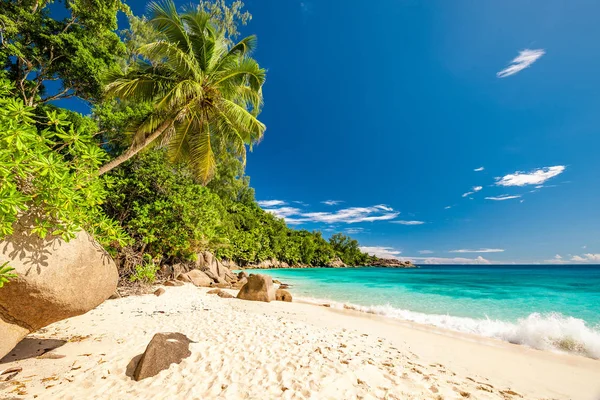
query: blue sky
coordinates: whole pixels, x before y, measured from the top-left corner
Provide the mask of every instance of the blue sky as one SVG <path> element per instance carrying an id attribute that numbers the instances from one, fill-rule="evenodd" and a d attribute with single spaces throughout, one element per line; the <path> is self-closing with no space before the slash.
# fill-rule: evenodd
<path id="1" fill-rule="evenodd" d="M 263 118 L 268 127 L 264 140 L 249 157 L 247 170 L 259 200 L 272 202 L 261 204 L 300 228 L 347 232 L 377 254 L 410 258 L 420 262 L 600 262 L 600 185 L 600 112 L 600 27 L 595 17 L 600 11 L 600 3 L 593 1 L 545 1 L 542 8 L 539 2 L 513 1 L 496 2 L 379 0 L 375 2 L 320 0 L 307 1 L 255 0 L 246 3 L 254 18 L 246 30 L 259 35 L 257 58 L 268 71 Z"/>
<path id="2" fill-rule="evenodd" d="M 412 259 L 419 263 L 600 263 L 600 156 L 600 24 L 596 23 L 600 8 L 598 1 L 472 1 L 379 0 L 372 2 L 345 0 L 245 0 L 254 18 L 243 32 L 258 34 L 257 60 L 268 70 L 262 119 L 268 127 L 264 139 L 249 156 L 247 170 L 262 206 L 299 228 L 322 230 L 326 236 L 340 230 L 358 239 L 365 249 L 378 255 Z M 143 13 L 145 1 L 128 2 L 136 13 Z"/>

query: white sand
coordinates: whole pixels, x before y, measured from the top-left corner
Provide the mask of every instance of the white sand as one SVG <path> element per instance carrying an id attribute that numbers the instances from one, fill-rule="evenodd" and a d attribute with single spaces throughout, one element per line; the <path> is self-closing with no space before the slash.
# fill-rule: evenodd
<path id="1" fill-rule="evenodd" d="M 258 303 L 207 295 L 206 290 L 187 285 L 183 287 L 167 287 L 164 296 L 147 295 L 108 301 L 88 314 L 57 323 L 31 336 L 0 363 L 0 373 L 7 368 L 22 367 L 23 371 L 7 383 L 0 382 L 0 398 L 81 399 L 444 399 L 600 399 L 600 361 L 533 350 L 524 347 L 356 313 L 336 311 L 328 308 L 298 303 Z M 135 383 L 126 373 L 132 359 L 143 352 L 150 339 L 156 332 L 181 332 L 193 340 L 190 357 L 149 379 Z M 37 359 L 35 351 L 52 346 L 58 339 L 68 342 L 50 353 L 67 356 L 59 359 Z"/>

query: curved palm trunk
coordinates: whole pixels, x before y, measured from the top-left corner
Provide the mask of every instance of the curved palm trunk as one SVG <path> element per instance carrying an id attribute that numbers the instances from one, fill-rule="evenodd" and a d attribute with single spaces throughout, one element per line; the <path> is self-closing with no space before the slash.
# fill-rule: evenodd
<path id="1" fill-rule="evenodd" d="M 145 138 L 141 143 L 132 145 L 129 149 L 119 156 L 115 158 L 109 162 L 100 167 L 99 171 L 99 175 L 102 175 L 107 172 L 115 168 L 124 162 L 130 159 L 156 139 L 171 125 L 173 121 L 172 119 L 168 119 L 161 124 L 153 133 Z"/>

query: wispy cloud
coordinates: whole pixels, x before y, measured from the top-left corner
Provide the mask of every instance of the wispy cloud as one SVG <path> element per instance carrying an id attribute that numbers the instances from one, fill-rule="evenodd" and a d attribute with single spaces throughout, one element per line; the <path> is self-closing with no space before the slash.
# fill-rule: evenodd
<path id="1" fill-rule="evenodd" d="M 393 220 L 395 221 L 390 221 L 391 223 L 403 225 L 421 225 L 426 223 L 424 221 L 412 220 Z"/>
<path id="2" fill-rule="evenodd" d="M 351 234 L 356 234 L 361 233 L 365 230 L 362 228 L 349 228 L 345 230 L 346 233 Z"/>
<path id="3" fill-rule="evenodd" d="M 480 256 L 476 258 L 466 258 L 458 257 L 454 258 L 432 257 L 403 257 L 403 259 L 411 260 L 417 264 L 476 264 L 492 264 L 492 262 Z"/>
<path id="4" fill-rule="evenodd" d="M 451 250 L 448 252 L 453 253 L 495 253 L 502 252 L 506 251 L 504 249 L 488 248 L 484 248 L 480 249 L 463 249 Z"/>
<path id="5" fill-rule="evenodd" d="M 443 208 L 446 210 L 450 209 L 453 207 L 451 206 L 447 206 Z"/>
<path id="6" fill-rule="evenodd" d="M 332 206 L 337 205 L 343 202 L 344 201 L 336 200 L 325 200 L 327 201 L 323 201 L 320 203 Z"/>
<path id="7" fill-rule="evenodd" d="M 433 254 L 434 252 L 430 250 L 421 250 L 420 249 L 419 254 Z"/>
<path id="8" fill-rule="evenodd" d="M 521 195 L 500 195 L 502 196 L 492 197 L 485 197 L 486 200 L 501 201 L 516 199 L 521 197 Z"/>
<path id="9" fill-rule="evenodd" d="M 480 172 L 484 170 L 485 169 L 483 166 L 475 169 L 473 170 L 476 172 Z"/>
<path id="10" fill-rule="evenodd" d="M 398 258 L 402 251 L 395 250 L 394 248 L 387 247 L 373 246 L 361 246 L 360 249 L 361 251 L 374 256 L 382 258 Z"/>
<path id="11" fill-rule="evenodd" d="M 504 78 L 515 74 L 530 66 L 542 56 L 545 54 L 545 50 L 541 49 L 526 49 L 519 52 L 519 55 L 510 62 L 509 66 L 502 70 L 497 73 L 497 78 Z"/>
<path id="12" fill-rule="evenodd" d="M 462 195 L 463 198 L 473 194 L 482 190 L 482 186 L 476 186 L 472 188 L 472 191 L 467 192 Z"/>
<path id="13" fill-rule="evenodd" d="M 270 207 L 286 205 L 287 203 L 281 200 L 262 200 L 257 203 L 262 207 Z"/>
<path id="14" fill-rule="evenodd" d="M 350 224 L 362 222 L 385 221 L 395 219 L 400 213 L 388 206 L 384 205 L 377 205 L 369 207 L 351 207 L 329 212 L 306 212 L 298 208 L 290 207 L 265 208 L 265 211 L 269 212 L 281 218 L 284 218 L 288 224 L 301 224 L 310 222 L 331 224 L 340 223 L 345 223 Z"/>
<path id="15" fill-rule="evenodd" d="M 530 172 L 526 172 L 518 171 L 512 174 L 505 175 L 505 176 L 496 178 L 496 185 L 501 186 L 518 186 L 520 187 L 528 185 L 540 185 L 552 178 L 561 174 L 566 168 L 565 166 L 559 165 L 558 166 L 546 167 L 537 169 Z"/>

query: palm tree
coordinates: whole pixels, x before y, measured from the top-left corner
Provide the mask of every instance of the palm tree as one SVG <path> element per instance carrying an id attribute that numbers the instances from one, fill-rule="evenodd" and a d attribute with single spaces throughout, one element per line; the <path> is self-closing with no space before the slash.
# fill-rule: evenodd
<path id="1" fill-rule="evenodd" d="M 228 47 L 224 32 L 212 24 L 210 15 L 198 7 L 186 9 L 179 15 L 172 0 L 161 3 L 153 2 L 148 6 L 153 17 L 147 22 L 160 34 L 159 39 L 141 46 L 137 52 L 139 56 L 134 65 L 125 71 L 117 71 L 110 78 L 105 93 L 126 101 L 152 101 L 154 106 L 152 114 L 135 127 L 132 144 L 125 152 L 100 168 L 99 174 L 103 174 L 129 159 L 152 143 L 160 143 L 167 146 L 171 160 L 188 160 L 200 180 L 206 184 L 211 178 L 215 169 L 215 149 L 227 149 L 245 160 L 246 144 L 251 146 L 261 138 L 266 128 L 257 118 L 262 105 L 262 86 L 265 81 L 265 72 L 250 55 L 257 39 L 253 36 L 248 37 Z"/>

